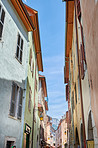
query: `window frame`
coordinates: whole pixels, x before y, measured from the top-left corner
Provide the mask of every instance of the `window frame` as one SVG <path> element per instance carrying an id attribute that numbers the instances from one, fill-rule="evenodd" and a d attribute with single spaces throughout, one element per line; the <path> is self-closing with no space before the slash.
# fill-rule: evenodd
<path id="1" fill-rule="evenodd" d="M 14 118 L 17 119 L 21 120 L 22 113 L 22 102 L 21 104 L 21 114 L 19 117 L 19 113 L 20 109 L 19 111 L 20 107 L 19 109 L 20 105 L 20 99 L 21 99 L 21 103 L 23 100 L 23 90 L 17 83 L 13 82 L 12 83 L 11 96 L 10 104 L 9 115 L 9 116 Z M 13 97 L 13 86 L 15 86 L 14 99 L 14 111 L 12 114 L 11 107 L 12 109 Z M 21 98 L 20 97 L 20 93 L 22 89 L 22 94 Z M 17 89 L 16 90 L 16 88 L 17 88 Z"/>
<path id="2" fill-rule="evenodd" d="M 16 58 L 20 63 L 21 64 L 22 64 L 23 56 L 23 51 L 24 41 L 19 32 L 18 31 L 17 39 L 17 43 L 16 52 L 15 56 Z M 19 38 L 20 35 L 20 40 Z M 22 45 L 22 43 L 23 43 L 23 44 Z M 22 47 L 21 48 L 21 46 L 22 46 Z"/>
<path id="3" fill-rule="evenodd" d="M 3 32 L 4 25 L 5 17 L 5 11 L 1 3 L 0 4 L 1 7 L 0 12 L 0 23 L 2 26 L 2 27 L 0 38 L 0 42 L 2 40 Z M 4 15 L 3 20 L 1 20 L 2 14 L 3 10 L 4 11 Z"/>

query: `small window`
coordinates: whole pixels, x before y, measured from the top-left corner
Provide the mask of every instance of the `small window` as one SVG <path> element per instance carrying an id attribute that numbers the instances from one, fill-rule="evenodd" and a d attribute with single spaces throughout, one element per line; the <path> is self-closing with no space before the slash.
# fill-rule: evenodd
<path id="1" fill-rule="evenodd" d="M 17 44 L 16 57 L 20 62 L 21 63 L 22 63 L 22 59 L 23 51 L 23 40 L 18 32 L 18 39 Z"/>
<path id="2" fill-rule="evenodd" d="M 23 92 L 22 88 L 17 85 L 17 84 L 13 82 L 12 87 L 12 94 L 11 98 L 10 111 L 10 115 L 19 119 L 21 119 L 22 107 L 22 102 Z"/>
<path id="3" fill-rule="evenodd" d="M 0 41 L 2 37 L 3 28 L 5 15 L 5 12 L 1 5 L 0 6 Z"/>

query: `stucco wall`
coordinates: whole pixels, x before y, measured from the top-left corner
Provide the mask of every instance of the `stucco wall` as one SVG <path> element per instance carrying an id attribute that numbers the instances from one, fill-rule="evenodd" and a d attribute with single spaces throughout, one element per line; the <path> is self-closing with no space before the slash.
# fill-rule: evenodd
<path id="1" fill-rule="evenodd" d="M 90 83 L 91 91 L 91 107 L 94 117 L 95 123 L 97 130 L 97 135 L 98 133 L 98 114 L 97 116 L 98 110 L 98 75 L 97 77 L 98 73 L 98 1 L 93 0 L 93 1 L 86 0 L 85 2 L 85 0 L 81 0 L 82 15 L 83 21 L 83 25 L 85 40 L 86 59 L 87 60 L 88 74 Z"/>
<path id="2" fill-rule="evenodd" d="M 86 70 L 84 81 L 83 79 L 82 82 L 82 88 L 83 102 L 84 116 L 85 126 L 86 136 L 86 140 L 88 136 L 88 128 L 87 130 L 88 126 L 88 115 L 89 109 L 91 105 L 90 91 L 88 80 L 88 74 Z"/>
<path id="3" fill-rule="evenodd" d="M 3 0 L 1 3 L 5 11 L 5 16 L 3 32 L 2 36 L 2 40 L 0 42 L 0 77 L 6 79 L 11 80 L 15 80 L 19 82 L 21 82 L 26 79 L 26 77 L 25 73 L 26 67 L 28 56 L 28 42 L 27 44 L 28 39 L 28 35 L 26 29 L 25 29 L 23 24 L 16 12 L 11 3 L 10 1 L 10 4 L 8 0 Z M 20 64 L 18 60 L 15 57 L 17 45 L 18 32 L 19 32 L 24 41 L 23 50 L 22 64 Z"/>
<path id="4" fill-rule="evenodd" d="M 12 81 L 16 81 L 24 90 L 24 87 L 25 81 L 27 77 L 27 73 L 28 45 L 28 33 L 22 22 L 10 1 L 8 0 L 2 0 L 1 3 L 5 12 L 5 17 L 3 30 L 2 39 L 0 42 L 0 109 L 1 113 L 0 115 L 2 120 L 0 124 L 0 148 L 4 148 L 4 144 L 5 136 L 10 136 L 16 138 L 16 147 L 20 147 L 21 128 L 21 121 L 11 117 L 9 117 L 9 110 L 11 98 L 12 85 Z M 17 44 L 18 32 L 19 32 L 24 42 L 23 49 L 22 63 L 21 65 L 15 57 Z M 24 100 L 25 96 L 23 98 L 23 102 L 25 102 Z M 23 113 L 23 108 L 22 111 Z"/>
<path id="5" fill-rule="evenodd" d="M 1 111 L 0 118 L 0 148 L 4 148 L 5 138 L 6 136 L 13 137 L 16 139 L 16 147 L 19 148 L 20 146 L 20 142 L 21 126 L 21 121 L 15 118 L 12 118 L 9 114 L 10 105 L 11 97 L 12 85 L 12 81 L 9 81 L 4 79 L 0 79 L 0 113 Z"/>

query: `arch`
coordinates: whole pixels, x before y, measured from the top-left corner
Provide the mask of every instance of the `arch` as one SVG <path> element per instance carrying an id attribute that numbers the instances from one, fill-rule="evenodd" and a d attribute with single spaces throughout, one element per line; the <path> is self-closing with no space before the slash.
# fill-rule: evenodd
<path id="1" fill-rule="evenodd" d="M 84 148 L 84 142 L 83 129 L 83 124 L 81 122 L 81 128 L 80 126 L 81 130 L 81 148 Z"/>
<path id="2" fill-rule="evenodd" d="M 79 139 L 77 127 L 76 128 L 76 145 L 81 145 L 79 143 Z"/>
<path id="3" fill-rule="evenodd" d="M 88 118 L 88 140 L 94 140 L 93 129 L 92 123 L 92 119 L 91 110 L 90 110 Z"/>

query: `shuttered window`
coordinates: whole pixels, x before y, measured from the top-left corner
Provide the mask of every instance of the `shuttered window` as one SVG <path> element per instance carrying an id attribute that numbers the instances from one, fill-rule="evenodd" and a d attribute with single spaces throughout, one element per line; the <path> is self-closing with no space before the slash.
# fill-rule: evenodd
<path id="1" fill-rule="evenodd" d="M 10 115 L 19 119 L 21 119 L 22 107 L 22 102 L 23 92 L 22 88 L 17 85 L 17 84 L 13 82 L 12 85 L 12 93 L 10 107 L 10 114 L 9 112 Z"/>
<path id="2" fill-rule="evenodd" d="M 20 61 L 18 62 L 22 63 L 22 59 L 23 51 L 23 40 L 20 35 L 18 32 L 18 34 L 17 46 L 16 53 L 16 58 Z"/>
<path id="3" fill-rule="evenodd" d="M 11 116 L 15 116 L 16 104 L 18 92 L 19 87 L 18 89 L 18 87 L 14 82 L 12 85 L 12 92 L 11 101 L 10 110 L 10 114 Z"/>
<path id="4" fill-rule="evenodd" d="M 2 37 L 3 28 L 4 24 L 5 12 L 1 5 L 0 3 L 0 41 Z"/>
<path id="5" fill-rule="evenodd" d="M 21 87 L 19 90 L 19 96 L 18 109 L 17 118 L 20 119 L 21 119 L 22 109 L 22 103 L 23 91 Z"/>

